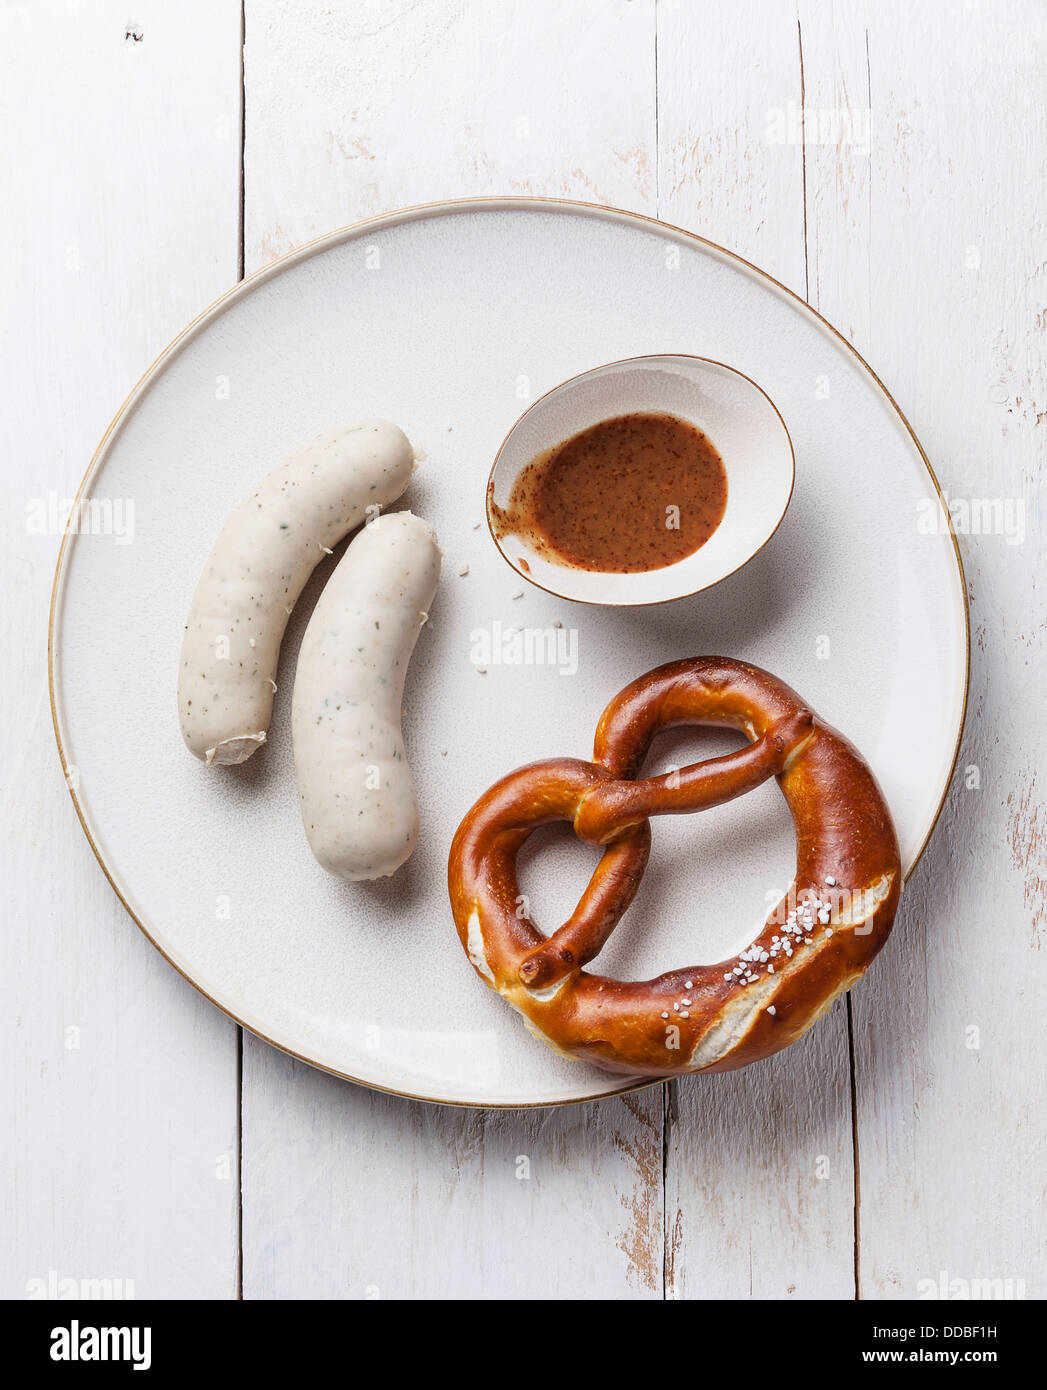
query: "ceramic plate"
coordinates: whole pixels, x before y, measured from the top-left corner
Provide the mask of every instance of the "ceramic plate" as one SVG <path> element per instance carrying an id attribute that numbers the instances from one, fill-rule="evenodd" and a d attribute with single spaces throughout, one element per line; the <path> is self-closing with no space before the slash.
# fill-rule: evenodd
<path id="1" fill-rule="evenodd" d="M 656 664 L 687 655 L 728 654 L 766 665 L 858 744 L 881 779 L 910 869 L 932 831 L 955 761 L 965 708 L 968 644 L 963 574 L 936 483 L 918 443 L 876 377 L 825 321 L 765 275 L 711 244 L 642 217 L 584 205 L 513 199 L 462 202 L 400 212 L 328 236 L 252 277 L 203 314 L 159 359 L 119 413 L 92 463 L 81 493 L 96 505 L 62 547 L 55 584 L 51 642 L 54 723 L 80 817 L 101 863 L 135 920 L 184 976 L 246 1027 L 304 1060 L 366 1084 L 434 1101 L 495 1106 L 553 1104 L 619 1093 L 631 1083 L 555 1056 L 476 977 L 458 943 L 445 894 L 445 856 L 458 819 L 497 776 L 527 761 L 558 755 L 588 756 L 599 713 L 618 688 Z M 208 772 L 185 751 L 179 733 L 174 692 L 182 628 L 197 577 L 227 512 L 284 454 L 322 430 L 366 414 L 394 419 L 426 456 L 402 502 L 434 523 L 445 553 L 443 580 L 408 676 L 406 729 L 422 812 L 422 843 L 394 879 L 352 885 L 329 878 L 312 859 L 299 819 L 288 731 L 296 648 L 333 559 L 321 565 L 295 613 L 285 642 L 270 744 L 242 768 Z M 529 399 L 600 363 L 653 353 L 689 353 L 727 363 L 758 382 L 780 409 L 796 449 L 796 490 L 782 526 L 753 561 L 713 589 L 674 604 L 614 611 L 569 603 L 521 582 L 501 559 L 483 522 L 486 480 L 497 448 Z M 631 979 L 727 956 L 748 943 L 793 872 L 792 824 L 774 783 L 720 810 L 656 822 L 652 860 L 637 898 L 600 959 L 599 969 Z M 533 916 L 550 931 L 569 913 L 598 854 L 554 828 L 534 837 L 521 869 Z M 667 737 L 648 765 L 654 771 L 731 747 L 721 735 Z M 548 629 L 558 622 L 556 644 L 513 642 L 512 629 Z M 878 989 L 876 967 L 858 988 Z"/>
<path id="2" fill-rule="evenodd" d="M 620 606 L 647 605 L 690 597 L 733 574 L 769 540 L 785 515 L 794 485 L 795 459 L 786 427 L 772 401 L 747 377 L 721 364 L 696 357 L 657 355 L 608 364 L 559 385 L 536 401 L 516 423 L 499 450 L 490 478 L 487 499 L 488 526 L 505 560 L 523 577 L 550 593 L 574 601 Z M 555 562 L 530 537 L 503 530 L 497 509 L 508 507 L 517 479 L 533 460 L 584 430 L 616 416 L 649 413 L 670 414 L 685 420 L 715 441 L 727 481 L 726 509 L 707 542 L 676 562 L 659 568 L 623 573 L 589 571 Z"/>

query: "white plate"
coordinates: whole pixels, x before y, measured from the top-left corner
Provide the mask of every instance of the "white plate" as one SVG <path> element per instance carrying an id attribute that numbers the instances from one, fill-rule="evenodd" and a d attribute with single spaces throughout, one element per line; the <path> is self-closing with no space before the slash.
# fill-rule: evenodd
<path id="1" fill-rule="evenodd" d="M 83 496 L 134 505 L 133 542 L 105 533 L 66 537 L 56 573 L 51 640 L 54 723 L 81 819 L 102 865 L 134 918 L 180 972 L 245 1026 L 302 1059 L 364 1083 L 434 1101 L 499 1106 L 560 1103 L 622 1092 L 629 1082 L 556 1057 L 478 980 L 459 947 L 445 895 L 445 856 L 458 819 L 493 779 L 523 762 L 558 755 L 587 756 L 603 704 L 631 678 L 668 659 L 715 652 L 753 660 L 785 679 L 863 750 L 880 776 L 910 869 L 934 827 L 957 754 L 967 690 L 968 631 L 962 570 L 935 481 L 918 443 L 879 382 L 839 335 L 794 296 L 737 258 L 694 237 L 638 216 L 585 205 L 505 198 L 448 204 L 391 214 L 322 239 L 252 277 L 203 314 L 147 373 L 110 428 L 84 481 Z M 228 511 L 288 451 L 321 430 L 365 413 L 393 418 L 428 455 L 403 502 L 435 524 L 446 554 L 441 588 L 409 673 L 407 735 L 424 818 L 422 840 L 411 862 L 390 881 L 351 885 L 327 877 L 311 857 L 299 820 L 289 738 L 289 701 L 298 641 L 331 561 L 308 587 L 285 642 L 270 744 L 242 768 L 210 773 L 187 754 L 179 734 L 174 694 L 181 630 L 199 570 Z M 575 605 L 519 583 L 480 524 L 493 454 L 527 401 L 574 374 L 611 360 L 666 351 L 725 361 L 761 384 L 782 412 L 796 448 L 796 491 L 783 525 L 755 560 L 712 590 L 664 607 L 614 610 Z M 652 860 L 638 897 L 599 962 L 607 973 L 639 978 L 733 953 L 757 931 L 770 896 L 792 878 L 792 826 L 774 783 L 718 811 L 656 822 Z M 551 929 L 569 912 L 597 853 L 552 830 L 522 864 L 533 915 Z M 487 653 L 485 676 L 472 663 L 499 628 L 548 626 L 558 619 L 577 638 L 577 664 L 512 666 Z M 676 736 L 655 750 L 662 767 L 729 746 L 720 737 Z"/>

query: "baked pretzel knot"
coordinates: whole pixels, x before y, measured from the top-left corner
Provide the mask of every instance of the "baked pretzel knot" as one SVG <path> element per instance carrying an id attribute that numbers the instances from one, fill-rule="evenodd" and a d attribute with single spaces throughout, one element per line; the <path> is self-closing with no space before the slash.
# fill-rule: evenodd
<path id="1" fill-rule="evenodd" d="M 497 783 L 470 809 L 455 835 L 449 858 L 449 893 L 460 938 L 476 971 L 522 1014 L 530 1030 L 560 1053 L 621 1073 L 653 1077 L 736 1068 L 769 1055 L 796 1041 L 860 977 L 890 932 L 901 889 L 899 850 L 889 812 L 870 769 L 852 745 L 815 716 L 791 688 L 758 667 L 710 656 L 671 663 L 638 678 L 611 701 L 597 726 L 593 762 L 560 758 L 526 765 Z M 796 823 L 797 861 L 794 883 L 749 948 L 728 962 L 677 969 L 645 982 L 621 982 L 583 969 L 600 951 L 636 893 L 650 852 L 649 816 L 702 810 L 728 801 L 775 776 Z M 536 827 L 559 819 L 570 821 L 581 839 L 607 847 L 572 917 L 547 939 L 518 908 L 516 855 Z M 636 778 L 652 740 L 663 728 L 697 724 L 726 724 L 745 732 L 750 742 L 739 751 L 657 777 Z"/>

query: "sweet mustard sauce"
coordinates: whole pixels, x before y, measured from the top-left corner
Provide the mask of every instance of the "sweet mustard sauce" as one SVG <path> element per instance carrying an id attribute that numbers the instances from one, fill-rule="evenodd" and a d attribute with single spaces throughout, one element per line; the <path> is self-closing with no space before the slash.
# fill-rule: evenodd
<path id="1" fill-rule="evenodd" d="M 723 519 L 727 497 L 727 478 L 720 455 L 708 437 L 693 424 L 668 413 L 632 413 L 608 419 L 586 429 L 537 456 L 517 476 L 506 508 L 490 505 L 496 537 L 521 536 L 548 560 L 589 571 L 628 573 L 658 569 L 676 563 L 705 544 Z"/>

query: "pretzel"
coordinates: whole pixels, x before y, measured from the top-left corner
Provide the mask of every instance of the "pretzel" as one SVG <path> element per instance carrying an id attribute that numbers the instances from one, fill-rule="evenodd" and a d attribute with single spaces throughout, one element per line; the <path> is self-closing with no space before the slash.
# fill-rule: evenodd
<path id="1" fill-rule="evenodd" d="M 454 918 L 464 948 L 480 976 L 520 1012 L 531 1031 L 561 1054 L 619 1073 L 653 1078 L 743 1066 L 772 1054 L 798 1039 L 861 976 L 890 933 L 902 886 L 898 844 L 889 811 L 868 765 L 848 741 L 818 718 L 789 686 L 755 666 L 717 656 L 672 662 L 641 676 L 612 699 L 598 723 L 592 762 L 564 758 L 532 763 L 499 780 L 470 809 L 456 832 L 449 856 L 449 889 Z M 649 816 L 702 810 L 731 800 L 776 776 L 796 826 L 795 880 L 751 945 L 735 959 L 674 970 L 645 982 L 625 982 L 586 971 L 634 899 L 650 850 Z M 536 827 L 558 820 L 570 821 L 580 839 L 606 848 L 571 918 L 547 939 L 525 912 L 517 885 L 516 856 Z M 749 741 L 742 749 L 658 777 L 636 778 L 653 738 L 666 727 L 722 723 L 743 731 Z"/>

